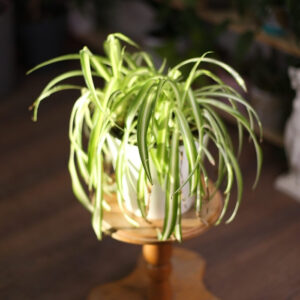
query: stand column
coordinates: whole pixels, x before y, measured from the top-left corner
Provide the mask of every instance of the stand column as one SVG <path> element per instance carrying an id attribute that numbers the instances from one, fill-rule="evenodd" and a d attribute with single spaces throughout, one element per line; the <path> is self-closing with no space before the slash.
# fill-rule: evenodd
<path id="1" fill-rule="evenodd" d="M 148 288 L 148 300 L 172 300 L 172 291 L 170 281 L 170 276 L 172 268 L 170 260 L 172 253 L 172 245 L 169 241 L 164 243 L 148 244 L 143 245 L 143 256 L 146 263 L 147 271 L 148 275 L 150 279 L 150 284 Z"/>

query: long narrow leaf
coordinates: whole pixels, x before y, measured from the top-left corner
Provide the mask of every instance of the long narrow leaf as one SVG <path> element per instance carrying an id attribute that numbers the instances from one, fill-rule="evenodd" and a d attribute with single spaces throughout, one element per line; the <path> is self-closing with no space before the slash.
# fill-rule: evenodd
<path id="1" fill-rule="evenodd" d="M 90 63 L 90 52 L 87 47 L 84 47 L 80 52 L 80 59 L 82 70 L 86 84 L 89 89 L 90 90 L 96 104 L 103 110 L 99 99 L 98 98 L 94 84 L 92 74 Z"/>
<path id="2" fill-rule="evenodd" d="M 146 176 L 144 168 L 141 166 L 139 173 L 137 184 L 137 194 L 138 206 L 140 210 L 141 214 L 144 219 L 146 219 L 146 201 L 145 199 L 146 191 L 145 187 L 146 183 Z"/>
<path id="3" fill-rule="evenodd" d="M 151 117 L 155 108 L 155 104 L 160 96 L 161 91 L 164 81 L 161 81 L 157 88 L 156 94 L 148 94 L 148 97 L 144 101 L 139 111 L 137 129 L 137 141 L 142 164 L 143 164 L 146 174 L 150 182 L 152 182 L 151 172 L 150 171 L 149 156 L 149 152 L 147 144 L 147 133 L 150 120 Z"/>
<path id="4" fill-rule="evenodd" d="M 78 60 L 80 59 L 80 55 L 78 54 L 67 54 L 69 55 L 65 55 L 61 56 L 51 59 L 39 64 L 33 68 L 29 70 L 26 74 L 28 75 L 37 70 L 48 65 L 58 62 L 69 60 Z"/>
<path id="5" fill-rule="evenodd" d="M 239 121 L 244 127 L 248 132 L 251 137 L 252 141 L 253 141 L 256 153 L 257 161 L 257 169 L 255 181 L 253 187 L 255 187 L 256 186 L 261 172 L 262 160 L 262 152 L 258 142 L 254 133 L 251 129 L 251 128 L 248 122 L 244 116 L 237 111 L 226 105 L 218 101 L 211 99 L 200 99 L 200 98 L 196 100 L 201 103 L 205 103 L 216 107 L 226 112 L 231 115 Z"/>
<path id="6" fill-rule="evenodd" d="M 162 240 L 166 240 L 170 237 L 174 230 L 176 224 L 178 209 L 178 202 L 179 204 L 178 197 L 180 197 L 178 192 L 174 194 L 174 192 L 178 189 L 179 185 L 179 155 L 178 151 L 179 139 L 179 132 L 175 131 L 173 134 L 171 147 L 169 169 L 169 176 L 167 176 L 166 191 L 166 198 L 165 215 L 163 228 L 162 235 Z"/>
<path id="7" fill-rule="evenodd" d="M 43 100 L 55 93 L 62 91 L 75 89 L 76 90 L 81 90 L 82 88 L 81 86 L 71 85 L 58 85 L 39 96 L 39 97 L 30 108 L 31 109 L 33 109 L 33 121 L 37 121 L 37 117 L 39 106 L 42 100 Z"/>
<path id="8" fill-rule="evenodd" d="M 189 164 L 189 171 L 190 171 L 197 167 L 196 163 L 197 155 L 194 138 L 193 137 L 189 126 L 183 114 L 179 108 L 174 108 L 174 111 L 177 119 L 178 125 L 184 144 L 185 149 Z M 190 190 L 191 194 L 196 193 L 196 189 L 198 184 L 199 176 L 197 169 L 196 170 L 191 178 L 190 185 Z"/>
<path id="9" fill-rule="evenodd" d="M 69 161 L 69 171 L 71 176 L 72 182 L 72 186 L 73 192 L 76 197 L 88 211 L 93 211 L 93 207 L 90 202 L 90 201 L 83 188 L 78 176 L 75 165 L 74 150 L 71 146 Z"/>
<path id="10" fill-rule="evenodd" d="M 103 210 L 102 206 L 103 200 L 103 161 L 102 156 L 100 153 L 97 157 L 96 161 L 97 165 L 97 182 L 96 189 L 95 202 L 93 210 L 92 219 L 92 225 L 95 233 L 99 241 L 100 240 L 102 239 L 102 228 Z"/>

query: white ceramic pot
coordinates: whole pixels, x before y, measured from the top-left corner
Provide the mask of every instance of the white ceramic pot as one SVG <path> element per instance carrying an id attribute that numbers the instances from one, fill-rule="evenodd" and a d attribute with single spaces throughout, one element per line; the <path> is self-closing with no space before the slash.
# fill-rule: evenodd
<path id="1" fill-rule="evenodd" d="M 133 145 L 127 145 L 125 152 L 127 157 L 126 158 L 129 163 L 129 170 L 128 174 L 124 174 L 122 179 L 124 194 L 124 200 L 126 209 L 138 216 L 142 216 L 141 215 L 137 202 L 137 189 L 136 189 L 138 177 L 138 171 L 141 166 L 141 162 L 139 154 L 138 147 Z M 151 191 L 147 197 L 148 200 L 149 198 L 147 219 L 152 220 L 163 219 L 165 214 L 165 193 L 158 180 L 156 172 L 150 158 L 150 165 L 153 183 Z M 188 211 L 193 205 L 195 200 L 195 196 L 189 197 L 189 182 L 182 188 L 181 197 L 181 208 L 182 214 Z M 188 176 L 189 169 L 187 157 L 183 146 L 179 146 L 180 156 L 180 184 L 183 184 Z M 108 144 L 111 155 L 113 167 L 115 169 L 116 162 L 120 144 L 120 140 L 111 136 L 108 139 Z"/>

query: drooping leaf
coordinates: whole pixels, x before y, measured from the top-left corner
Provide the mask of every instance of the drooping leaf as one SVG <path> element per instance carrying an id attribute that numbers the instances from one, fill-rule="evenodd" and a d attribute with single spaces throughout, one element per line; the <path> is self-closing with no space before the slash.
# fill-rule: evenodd
<path id="1" fill-rule="evenodd" d="M 190 172 L 195 168 L 197 167 L 196 161 L 197 159 L 197 155 L 195 143 L 193 136 L 187 121 L 186 120 L 183 114 L 179 108 L 174 108 L 174 110 L 178 124 L 179 129 L 183 140 L 184 146 L 188 160 L 189 164 L 189 172 Z M 190 190 L 191 194 L 195 193 L 197 188 L 199 177 L 198 170 L 196 169 L 192 177 L 191 176 L 190 186 Z"/>
<path id="2" fill-rule="evenodd" d="M 58 62 L 69 60 L 78 60 L 80 59 L 80 55 L 78 54 L 66 54 L 68 55 L 64 55 L 51 59 L 39 64 L 33 68 L 29 70 L 26 74 L 28 75 L 37 70 L 51 64 Z"/>
<path id="3" fill-rule="evenodd" d="M 146 176 L 144 168 L 141 166 L 139 173 L 137 184 L 137 192 L 138 206 L 140 210 L 141 214 L 144 219 L 146 219 L 147 212 L 146 211 L 146 198 L 145 200 L 146 194 Z"/>
<path id="4" fill-rule="evenodd" d="M 180 201 L 177 199 L 180 197 L 179 192 L 174 193 L 178 188 L 180 183 L 179 176 L 179 154 L 178 150 L 179 142 L 179 133 L 177 129 L 173 134 L 172 139 L 170 154 L 169 167 L 169 173 L 167 177 L 166 188 L 165 214 L 162 235 L 161 239 L 164 241 L 168 239 L 174 231 L 176 223 L 178 211 L 178 206 Z"/>
<path id="5" fill-rule="evenodd" d="M 95 197 L 95 201 L 93 209 L 92 218 L 92 225 L 95 233 L 99 241 L 100 240 L 102 239 L 102 228 L 103 210 L 102 206 L 103 200 L 103 159 L 101 154 L 100 153 L 97 157 L 96 161 L 97 165 L 97 182 L 95 190 L 96 190 Z"/>

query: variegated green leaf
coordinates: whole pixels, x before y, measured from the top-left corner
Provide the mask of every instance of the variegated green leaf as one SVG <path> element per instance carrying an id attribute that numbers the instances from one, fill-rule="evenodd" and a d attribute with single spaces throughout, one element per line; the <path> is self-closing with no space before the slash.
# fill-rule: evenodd
<path id="1" fill-rule="evenodd" d="M 252 142 L 253 141 L 256 153 L 257 159 L 257 169 L 255 181 L 253 186 L 255 187 L 258 181 L 260 173 L 261 173 L 262 161 L 262 152 L 256 137 L 255 134 L 251 128 L 249 123 L 243 115 L 236 110 L 230 107 L 225 104 L 220 102 L 213 99 L 196 99 L 201 103 L 205 103 L 209 105 L 211 105 L 220 109 L 226 112 L 231 115 L 241 123 L 247 131 L 251 137 Z"/>
<path id="2" fill-rule="evenodd" d="M 177 199 L 180 197 L 179 192 L 174 193 L 178 188 L 180 183 L 179 176 L 179 153 L 178 149 L 179 143 L 179 133 L 176 129 L 172 137 L 169 165 L 169 173 L 166 179 L 167 180 L 166 185 L 166 198 L 165 215 L 162 234 L 162 240 L 166 240 L 169 239 L 175 228 L 177 217 L 179 200 Z"/>
<path id="3" fill-rule="evenodd" d="M 69 60 L 78 60 L 80 59 L 80 55 L 78 54 L 66 54 L 68 55 L 64 55 L 51 59 L 39 64 L 33 68 L 29 70 L 26 74 L 28 75 L 37 70 L 51 64 L 58 62 Z"/>
<path id="4" fill-rule="evenodd" d="M 37 117 L 39 106 L 41 102 L 42 101 L 53 94 L 61 91 L 70 90 L 81 90 L 82 88 L 82 87 L 74 85 L 60 85 L 56 86 L 44 93 L 39 96 L 30 108 L 31 109 L 33 109 L 33 121 L 37 121 Z"/>
<path id="5" fill-rule="evenodd" d="M 80 52 L 80 59 L 83 75 L 86 84 L 91 93 L 96 104 L 103 110 L 102 106 L 99 99 L 98 98 L 94 84 L 90 63 L 90 56 L 89 51 L 87 47 L 84 47 Z"/>
<path id="6" fill-rule="evenodd" d="M 190 172 L 195 168 L 197 167 L 196 163 L 197 157 L 195 142 L 193 137 L 189 126 L 183 114 L 179 108 L 174 108 L 174 111 L 177 119 L 178 125 L 184 145 L 189 164 L 189 172 Z M 199 176 L 197 169 L 196 169 L 192 177 L 191 176 L 190 186 L 190 190 L 191 194 L 195 193 L 198 184 Z"/>
<path id="7" fill-rule="evenodd" d="M 149 125 L 150 119 L 153 115 L 154 110 L 156 102 L 157 102 L 161 92 L 164 83 L 162 80 L 156 88 L 156 93 L 151 93 L 153 94 L 148 93 L 148 96 L 144 100 L 139 111 L 137 129 L 137 140 L 141 161 L 144 167 L 147 176 L 150 182 L 152 182 L 149 160 L 149 152 L 147 140 L 147 133 Z"/>
<path id="8" fill-rule="evenodd" d="M 102 228 L 103 210 L 102 206 L 103 200 L 103 165 L 102 156 L 103 155 L 99 154 L 96 159 L 97 169 L 97 182 L 95 190 L 96 190 L 94 208 L 93 206 L 92 221 L 92 225 L 95 233 L 99 241 L 100 240 L 102 239 Z"/>
<path id="9" fill-rule="evenodd" d="M 137 194 L 138 204 L 141 214 L 144 219 L 146 219 L 147 212 L 146 211 L 146 198 L 145 200 L 146 192 L 146 176 L 145 171 L 143 167 L 141 167 L 139 173 L 137 184 Z"/>

